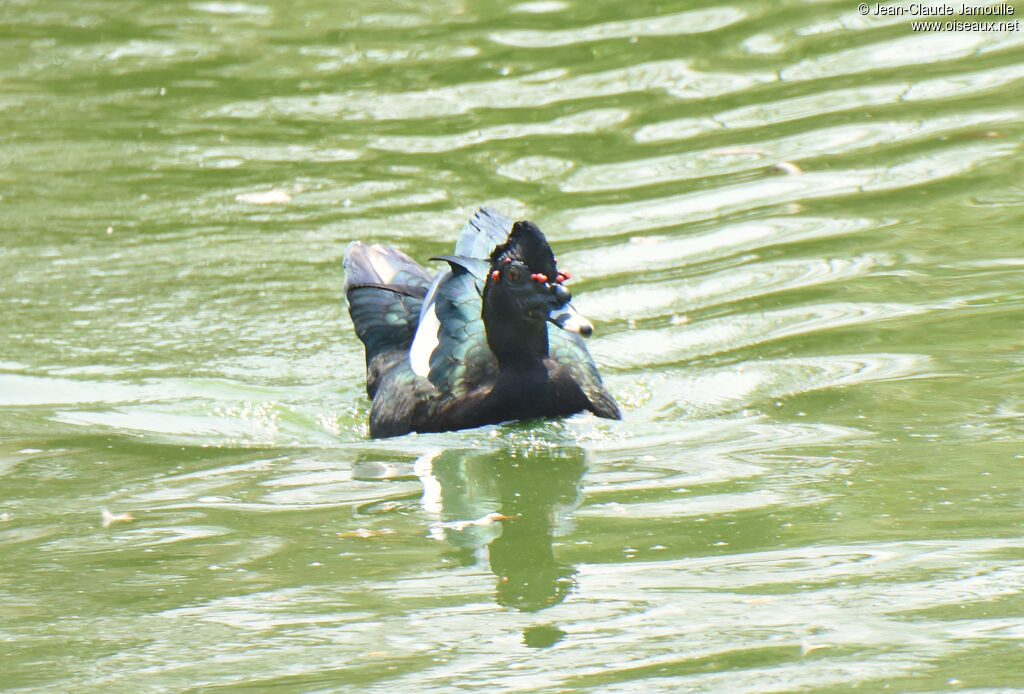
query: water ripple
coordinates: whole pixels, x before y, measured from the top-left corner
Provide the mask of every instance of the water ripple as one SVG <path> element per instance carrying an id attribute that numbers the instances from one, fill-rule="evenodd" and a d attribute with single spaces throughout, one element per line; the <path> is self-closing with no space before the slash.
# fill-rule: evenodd
<path id="1" fill-rule="evenodd" d="M 868 254 L 855 258 L 809 258 L 763 263 L 748 263 L 717 272 L 705 273 L 698 277 L 679 280 L 641 281 L 627 287 L 616 287 L 587 292 L 577 303 L 589 318 L 603 321 L 618 320 L 640 321 L 649 318 L 669 316 L 677 322 L 687 320 L 685 313 L 718 304 L 730 303 L 768 294 L 844 281 L 854 278 L 891 272 L 899 263 L 897 256 L 886 254 Z M 632 261 L 619 266 L 624 274 L 641 273 L 642 266 L 632 268 Z M 610 251 L 618 258 L 626 258 L 630 261 L 628 250 L 613 246 Z M 678 257 L 670 252 L 660 258 L 674 257 L 678 261 Z M 722 247 L 722 252 L 736 248 Z M 776 236 L 772 240 L 777 243 L 781 240 Z"/>
<path id="2" fill-rule="evenodd" d="M 582 279 L 591 276 L 614 276 L 620 272 L 626 276 L 642 276 L 645 272 L 675 268 L 684 268 L 698 263 L 733 257 L 741 253 L 757 249 L 818 239 L 827 239 L 862 233 L 886 226 L 887 222 L 868 218 L 819 217 L 805 215 L 796 217 L 770 217 L 762 220 L 720 225 L 711 230 L 684 236 L 668 234 L 631 236 L 626 243 L 610 244 L 591 250 L 581 250 L 564 255 L 564 264 Z M 588 301 L 588 293 L 582 295 L 580 300 Z M 732 283 L 738 282 L 738 278 L 731 278 Z"/>
<path id="3" fill-rule="evenodd" d="M 602 72 L 573 76 L 558 68 L 518 77 L 456 85 L 421 91 L 388 94 L 354 91 L 344 94 L 326 94 L 310 97 L 287 97 L 236 103 L 204 113 L 206 118 L 269 118 L 401 120 L 412 121 L 461 115 L 476 109 L 533 109 L 544 105 L 662 89 L 679 98 L 697 99 L 741 91 L 776 78 L 770 74 L 711 73 L 695 71 L 683 60 L 668 60 L 645 63 Z"/>
<path id="4" fill-rule="evenodd" d="M 491 40 L 504 45 L 528 48 L 545 48 L 553 46 L 563 46 L 609 39 L 645 36 L 673 36 L 714 31 L 743 20 L 747 15 L 746 11 L 733 7 L 706 8 L 625 21 L 610 22 L 574 29 L 550 31 L 529 31 L 523 30 L 495 32 L 490 35 Z"/>
<path id="5" fill-rule="evenodd" d="M 601 338 L 592 343 L 591 351 L 601 363 L 612 363 L 621 369 L 643 368 L 652 364 L 667 364 L 691 360 L 696 357 L 732 351 L 811 332 L 918 315 L 930 311 L 947 310 L 961 304 L 958 300 L 931 304 L 889 303 L 823 303 L 751 314 L 734 315 L 685 326 L 632 331 Z"/>
<path id="6" fill-rule="evenodd" d="M 1024 76 L 1024 65 L 1011 65 L 995 68 L 927 79 L 916 82 L 896 82 L 820 91 L 807 95 L 743 106 L 702 118 L 685 118 L 646 125 L 636 130 L 633 138 L 640 143 L 681 140 L 718 131 L 757 128 L 808 118 L 819 118 L 831 114 L 852 111 L 860 111 L 873 106 L 964 97 L 1006 88 Z"/>
<path id="7" fill-rule="evenodd" d="M 1011 155 L 1019 148 L 1013 144 L 996 143 L 971 145 L 945 149 L 883 167 L 814 172 L 790 177 L 776 177 L 681 195 L 602 206 L 593 206 L 564 213 L 568 219 L 567 225 L 573 232 L 589 234 L 595 231 L 608 230 L 618 233 L 645 231 L 723 215 L 758 207 L 820 197 L 850 194 L 868 190 L 887 190 L 950 178 L 965 173 L 985 164 Z"/>
<path id="8" fill-rule="evenodd" d="M 538 135 L 570 135 L 595 132 L 612 129 L 629 119 L 629 112 L 622 109 L 596 109 L 558 118 L 546 123 L 504 124 L 453 135 L 403 136 L 386 136 L 371 141 L 370 146 L 379 149 L 411 153 L 446 152 L 496 140 L 506 140 Z"/>
<path id="9" fill-rule="evenodd" d="M 772 140 L 763 140 L 754 145 L 742 147 L 714 148 L 647 159 L 638 159 L 623 163 L 582 168 L 560 186 L 565 192 L 587 192 L 615 190 L 738 172 L 787 160 L 804 160 L 826 155 L 849 154 L 868 149 L 877 150 L 880 145 L 892 146 L 929 139 L 943 133 L 999 124 L 1020 118 L 1021 112 L 1002 111 L 968 114 L 910 122 L 889 121 L 885 123 L 849 125 L 809 130 L 798 135 Z"/>
<path id="10" fill-rule="evenodd" d="M 784 80 L 809 80 L 895 68 L 904 68 L 923 63 L 933 64 L 937 61 L 952 61 L 974 56 L 980 53 L 998 51 L 1021 46 L 1024 42 L 1020 32 L 918 32 L 909 36 L 833 52 L 807 59 L 781 71 L 780 78 Z"/>
<path id="11" fill-rule="evenodd" d="M 372 692 L 413 686 L 422 691 L 443 691 L 456 681 L 470 688 L 493 680 L 494 673 L 512 671 L 523 691 L 542 681 L 547 686 L 588 689 L 612 675 L 632 691 L 638 685 L 660 691 L 765 691 L 765 683 L 778 682 L 780 692 L 800 683 L 812 686 L 885 680 L 915 670 L 936 668 L 938 659 L 970 654 L 990 639 L 1012 639 L 1015 625 L 996 617 L 920 619 L 912 611 L 927 604 L 931 589 L 945 593 L 945 605 L 978 604 L 1017 594 L 1022 569 L 998 554 L 1022 546 L 1015 540 L 978 539 L 904 543 L 831 545 L 679 560 L 581 564 L 575 576 L 578 596 L 544 616 L 558 624 L 565 637 L 555 650 L 525 650 L 521 630 L 537 620 L 509 612 L 498 622 L 484 605 L 489 587 L 485 578 L 469 572 L 431 572 L 415 578 L 379 581 L 373 594 L 395 607 L 387 617 L 370 610 L 356 587 L 322 585 L 283 590 L 259 591 L 128 620 L 113 614 L 100 618 L 106 637 L 142 630 L 155 639 L 99 658 L 88 676 L 91 684 L 137 688 L 145 683 L 227 685 L 286 683 L 289 677 L 357 676 L 366 666 L 385 673 L 391 665 L 408 664 L 365 687 Z M 758 653 L 757 666 L 727 664 L 720 672 L 707 672 L 709 663 Z M 198 638 L 213 644 L 186 661 L 173 654 Z M 641 634 L 648 646 L 639 659 L 617 634 Z M 255 633 L 270 639 L 261 650 L 245 646 Z M 937 577 L 926 582 L 916 578 L 923 569 Z M 79 679 L 65 673 L 62 683 L 70 686 Z M 461 655 L 471 643 L 473 658 Z M 574 667 L 560 665 L 568 655 Z M 450 630 L 435 629 L 443 621 Z"/>

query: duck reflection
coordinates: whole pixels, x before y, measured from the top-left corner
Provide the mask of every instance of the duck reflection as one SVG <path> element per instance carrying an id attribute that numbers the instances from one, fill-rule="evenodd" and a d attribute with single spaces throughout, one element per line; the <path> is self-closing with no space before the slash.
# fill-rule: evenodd
<path id="1" fill-rule="evenodd" d="M 561 602 L 573 587 L 574 567 L 559 563 L 552 548 L 553 536 L 566 528 L 568 513 L 579 503 L 581 478 L 585 468 L 584 454 L 579 448 L 565 448 L 556 450 L 446 451 L 416 466 L 425 490 L 423 501 L 424 509 L 440 514 L 441 520 L 432 527 L 432 536 L 450 542 L 455 549 L 453 557 L 463 565 L 477 564 L 486 550 L 491 569 L 497 578 L 497 603 L 526 611 L 535 611 Z"/>

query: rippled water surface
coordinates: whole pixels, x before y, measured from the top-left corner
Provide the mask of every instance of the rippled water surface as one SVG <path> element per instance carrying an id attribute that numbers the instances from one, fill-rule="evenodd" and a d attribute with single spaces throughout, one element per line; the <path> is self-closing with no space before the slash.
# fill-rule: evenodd
<path id="1" fill-rule="evenodd" d="M 1022 391 L 1024 43 L 1021 32 L 911 32 L 908 18 L 860 16 L 855 2 L 605 3 L 570 1 L 132 2 L 128 0 L 13 0 L 0 5 L 0 307 L 0 689 L 21 692 L 570 690 L 575 691 L 1003 691 L 1024 684 L 1024 395 Z M 369 441 L 362 355 L 342 298 L 341 254 L 353 238 L 394 244 L 420 260 L 449 250 L 464 220 L 481 204 L 539 222 L 573 279 L 577 305 L 598 326 L 589 346 L 625 413 L 621 423 L 586 417 Z"/>

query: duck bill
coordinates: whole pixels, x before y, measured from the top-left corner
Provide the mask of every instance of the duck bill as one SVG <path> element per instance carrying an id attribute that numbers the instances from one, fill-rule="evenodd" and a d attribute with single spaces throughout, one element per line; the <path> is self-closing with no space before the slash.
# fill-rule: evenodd
<path id="1" fill-rule="evenodd" d="M 549 315 L 548 320 L 560 328 L 567 331 L 577 333 L 584 337 L 589 337 L 593 331 L 593 326 L 588 320 L 578 313 L 574 307 L 570 304 L 565 304 L 559 308 L 552 311 Z"/>

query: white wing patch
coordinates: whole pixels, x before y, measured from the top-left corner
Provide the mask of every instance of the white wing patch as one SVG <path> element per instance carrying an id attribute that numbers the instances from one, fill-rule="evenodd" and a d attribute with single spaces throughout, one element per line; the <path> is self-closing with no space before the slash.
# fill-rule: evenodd
<path id="1" fill-rule="evenodd" d="M 423 312 L 409 352 L 409 358 L 412 369 L 416 374 L 424 378 L 428 377 L 430 369 L 429 363 L 431 355 L 439 343 L 439 333 L 441 326 L 432 301 Z"/>
<path id="2" fill-rule="evenodd" d="M 416 332 L 409 353 L 410 366 L 415 373 L 424 378 L 428 377 L 430 369 L 429 362 L 431 355 L 439 343 L 439 335 L 441 327 L 440 321 L 436 313 L 435 298 L 441 282 L 450 275 L 450 271 L 441 271 L 433 280 L 424 298 Z"/>

